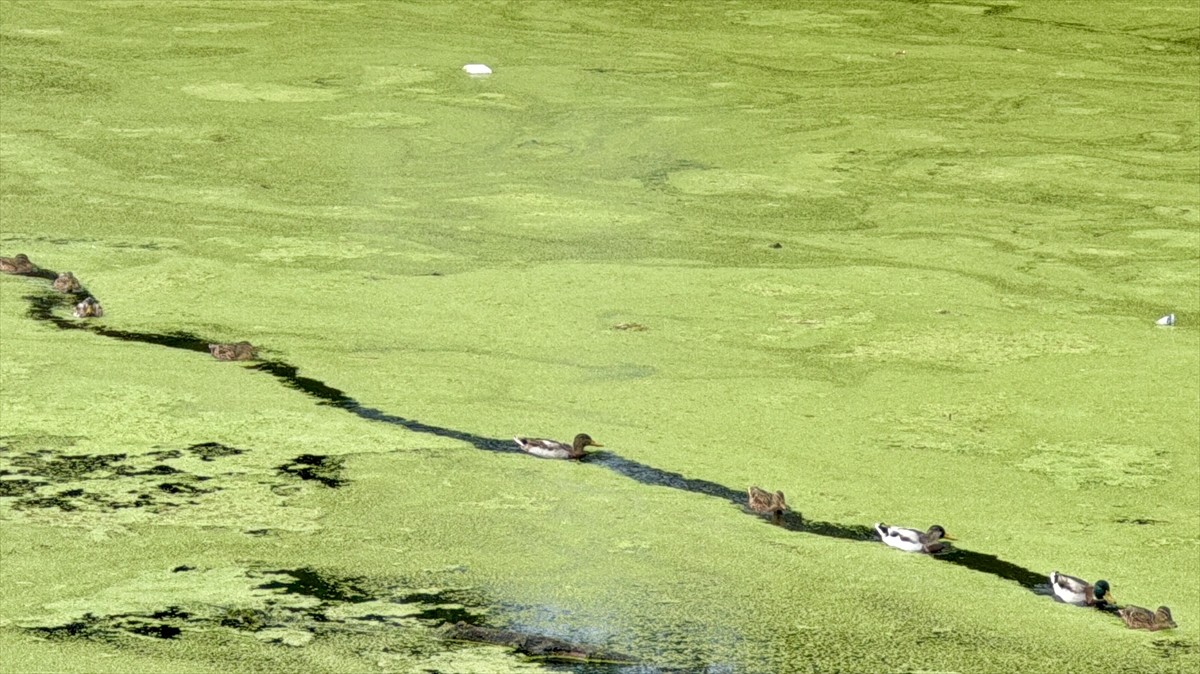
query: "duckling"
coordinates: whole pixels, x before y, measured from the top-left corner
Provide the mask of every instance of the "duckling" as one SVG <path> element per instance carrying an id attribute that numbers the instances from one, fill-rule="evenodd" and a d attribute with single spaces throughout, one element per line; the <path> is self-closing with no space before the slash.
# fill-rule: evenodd
<path id="1" fill-rule="evenodd" d="M 56 291 L 67 294 L 76 293 L 82 291 L 82 286 L 73 273 L 68 271 L 59 274 L 53 283 L 53 287 Z"/>
<path id="2" fill-rule="evenodd" d="M 756 486 L 749 486 L 748 491 L 748 507 L 757 514 L 771 514 L 773 523 L 779 524 L 783 513 L 790 509 L 786 502 L 785 497 L 782 491 L 777 491 L 773 494 Z"/>
<path id="3" fill-rule="evenodd" d="M 554 440 L 534 438 L 514 437 L 515 443 L 524 451 L 539 457 L 555 459 L 581 459 L 586 453 L 584 448 L 588 446 L 601 447 L 604 446 L 594 441 L 589 435 L 581 433 L 576 435 L 571 445 Z"/>
<path id="4" fill-rule="evenodd" d="M 27 255 L 21 253 L 12 258 L 6 257 L 0 257 L 0 271 L 12 274 L 29 274 L 38 271 L 38 267 L 31 262 Z"/>
<path id="5" fill-rule="evenodd" d="M 229 361 L 254 360 L 257 356 L 257 350 L 252 344 L 246 341 L 242 341 L 237 343 L 223 344 L 209 344 L 208 347 L 212 356 L 218 360 Z"/>
<path id="6" fill-rule="evenodd" d="M 1051 587 L 1055 596 L 1065 603 L 1082 606 L 1095 606 L 1113 602 L 1110 585 L 1107 580 L 1100 580 L 1092 585 L 1079 578 L 1053 571 L 1049 576 Z"/>
<path id="7" fill-rule="evenodd" d="M 1130 605 L 1120 609 L 1118 614 L 1130 629 L 1145 629 L 1151 631 L 1176 628 L 1177 626 L 1167 606 L 1161 606 L 1154 612 L 1142 607 Z"/>
<path id="8" fill-rule="evenodd" d="M 78 318 L 102 317 L 104 313 L 100 303 L 93 296 L 88 296 L 74 307 L 73 315 Z"/>
<path id="9" fill-rule="evenodd" d="M 940 541 L 947 540 L 957 540 L 947 534 L 944 528 L 940 525 L 933 525 L 925 532 L 914 529 L 891 526 L 881 523 L 875 523 L 875 529 L 879 534 L 882 542 L 891 547 L 910 552 L 921 552 L 930 554 L 941 552 L 946 546 Z"/>

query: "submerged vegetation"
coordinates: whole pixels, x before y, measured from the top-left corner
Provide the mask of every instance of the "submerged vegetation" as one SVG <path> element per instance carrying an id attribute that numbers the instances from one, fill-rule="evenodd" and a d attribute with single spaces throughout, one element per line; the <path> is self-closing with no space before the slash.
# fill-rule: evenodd
<path id="1" fill-rule="evenodd" d="M 1192 671 L 1200 664 L 1200 590 L 1192 586 L 1200 529 L 1200 330 L 1200 194 L 1196 192 L 1197 10 L 1183 2 L 1159 7 L 925 3 L 578 5 L 491 6 L 464 25 L 465 5 L 293 2 L 258 5 L 14 4 L 0 6 L 1 251 L 12 268 L 0 281 L 0 578 L 0 648 L 13 671 L 623 671 Z M 1122 604 L 1170 605 L 1171 632 L 1128 629 L 1116 614 L 1055 602 L 1049 572 L 1109 580 Z M 518 431 L 563 438 L 584 427 L 606 445 L 575 463 L 529 458 L 509 438 Z M 940 523 L 958 539 L 930 556 L 886 549 L 870 523 Z M 492 66 L 490 77 L 468 78 L 458 68 L 476 60 Z M 781 490 L 756 510 L 746 486 Z M 209 345 L 228 347 L 244 364 L 215 362 Z M 104 303 L 84 319 L 71 314 L 88 296 Z"/>

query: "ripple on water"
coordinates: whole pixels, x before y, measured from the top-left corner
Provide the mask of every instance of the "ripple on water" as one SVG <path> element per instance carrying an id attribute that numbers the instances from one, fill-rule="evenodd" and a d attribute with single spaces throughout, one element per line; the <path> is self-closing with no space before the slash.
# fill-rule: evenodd
<path id="1" fill-rule="evenodd" d="M 261 102 L 292 103 L 326 101 L 337 99 L 343 95 L 341 91 L 335 88 L 299 87 L 273 83 L 254 83 L 217 82 L 203 84 L 187 85 L 181 89 L 186 93 L 208 100 L 227 102 Z"/>

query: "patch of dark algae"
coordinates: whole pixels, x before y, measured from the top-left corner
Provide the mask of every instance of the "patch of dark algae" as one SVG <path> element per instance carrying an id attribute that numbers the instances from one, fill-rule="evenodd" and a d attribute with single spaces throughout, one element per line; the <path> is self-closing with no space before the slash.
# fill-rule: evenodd
<path id="1" fill-rule="evenodd" d="M 26 628 L 31 632 L 49 640 L 83 639 L 110 639 L 121 632 L 160 639 L 175 639 L 183 633 L 184 629 L 178 625 L 190 617 L 186 612 L 179 611 L 176 606 L 149 615 L 123 614 L 99 617 L 89 613 L 76 620 L 61 625 Z"/>
<path id="2" fill-rule="evenodd" d="M 292 569 L 246 571 L 239 577 L 249 583 L 249 594 L 237 604 L 223 606 L 201 601 L 192 606 L 169 604 L 160 609 L 133 613 L 102 614 L 88 613 L 57 624 L 29 626 L 23 629 L 44 639 L 103 641 L 119 647 L 132 638 L 174 639 L 193 632 L 221 629 L 254 634 L 263 642 L 299 645 L 310 639 L 342 634 L 375 635 L 385 642 L 399 631 L 420 630 L 445 642 L 470 642 L 502 645 L 549 665 L 547 671 L 560 671 L 553 663 L 572 663 L 571 672 L 610 673 L 616 664 L 636 664 L 636 658 L 604 648 L 523 631 L 486 626 L 487 602 L 473 590 L 463 588 L 435 590 L 398 587 L 389 582 L 334 574 L 307 567 Z M 196 570 L 182 565 L 173 569 L 176 574 Z M 343 606 L 356 603 L 363 608 L 346 612 Z M 412 654 L 430 654 L 427 647 L 418 647 Z"/>
<path id="3" fill-rule="evenodd" d="M 66 454 L 60 450 L 36 446 L 42 440 L 6 436 L 0 438 L 0 499 L 15 510 L 104 511 L 111 512 L 131 508 L 151 508 L 156 511 L 196 504 L 195 498 L 219 491 L 219 486 L 200 486 L 213 476 L 185 471 L 160 462 L 184 456 L 181 450 L 168 450 L 143 454 Z M 245 451 L 213 443 L 188 448 L 189 452 L 199 446 L 215 456 L 227 456 Z"/>
<path id="4" fill-rule="evenodd" d="M 351 578 L 341 579 L 322 574 L 315 570 L 307 568 L 269 571 L 268 573 L 290 576 L 293 580 L 289 582 L 276 580 L 259 585 L 259 589 L 278 589 L 287 593 L 308 596 L 324 601 L 356 603 L 372 600 L 372 595 L 364 589 L 356 584 L 356 580 Z"/>
<path id="5" fill-rule="evenodd" d="M 463 431 L 424 423 L 365 406 L 344 392 L 321 381 L 300 375 L 297 367 L 282 361 L 273 360 L 255 363 L 248 368 L 272 375 L 286 386 L 316 399 L 319 404 L 332 406 L 368 420 L 400 426 L 414 432 L 446 437 L 465 442 L 481 450 L 504 453 L 520 453 L 510 440 L 485 437 Z M 643 484 L 670 488 L 722 499 L 740 506 L 745 505 L 745 493 L 717 483 L 655 468 L 606 451 L 591 455 L 586 462 L 603 467 Z M 62 329 L 84 329 L 103 336 L 207 353 L 209 341 L 185 332 L 163 334 L 120 331 L 82 321 L 73 321 L 54 315 L 53 308 L 63 302 L 61 296 L 27 296 L 30 303 L 29 316 L 36 320 L 48 322 Z M 938 559 L 1015 582 L 1031 590 L 1045 583 L 1045 575 L 986 554 L 955 548 Z M 875 539 L 873 529 L 865 525 L 848 525 L 818 521 L 804 521 L 798 513 L 788 512 L 779 524 L 785 529 L 846 540 L 867 541 Z M 315 479 L 329 486 L 340 486 L 341 478 L 324 472 L 328 457 L 304 455 L 279 469 L 306 479 Z"/>
<path id="6" fill-rule="evenodd" d="M 313 480 L 331 488 L 337 488 L 343 486 L 348 481 L 343 477 L 344 459 L 320 455 L 304 454 L 297 457 L 292 461 L 277 468 L 280 473 L 297 477 L 303 480 Z"/>

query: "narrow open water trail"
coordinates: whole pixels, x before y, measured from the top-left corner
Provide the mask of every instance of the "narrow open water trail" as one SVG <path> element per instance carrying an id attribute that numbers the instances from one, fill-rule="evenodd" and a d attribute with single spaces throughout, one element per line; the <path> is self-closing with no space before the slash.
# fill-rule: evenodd
<path id="1" fill-rule="evenodd" d="M 395 425 L 411 431 L 459 440 L 485 451 L 505 453 L 522 453 L 511 440 L 487 437 L 456 429 L 425 423 L 363 405 L 343 391 L 318 380 L 300 375 L 297 367 L 283 361 L 269 360 L 248 364 L 248 369 L 263 372 L 276 378 L 286 387 L 303 393 L 321 404 L 341 409 L 367 420 Z M 208 354 L 209 341 L 188 332 L 152 333 L 117 330 L 83 320 L 66 318 L 55 314 L 54 308 L 66 306 L 69 297 L 78 301 L 89 296 L 85 288 L 75 293 L 60 295 L 27 295 L 29 317 L 65 330 L 81 330 L 124 341 L 138 342 Z M 669 488 L 721 499 L 739 506 L 745 505 L 746 493 L 715 482 L 686 476 L 647 465 L 606 450 L 589 455 L 583 462 L 603 467 L 642 484 Z M 1046 575 L 987 554 L 958 548 L 954 548 L 933 558 L 1016 583 L 1038 594 L 1048 594 Z M 853 541 L 877 540 L 873 528 L 866 525 L 805 520 L 796 511 L 784 514 L 778 525 L 788 530 Z M 52 280 L 58 275 L 47 269 L 27 275 Z"/>

